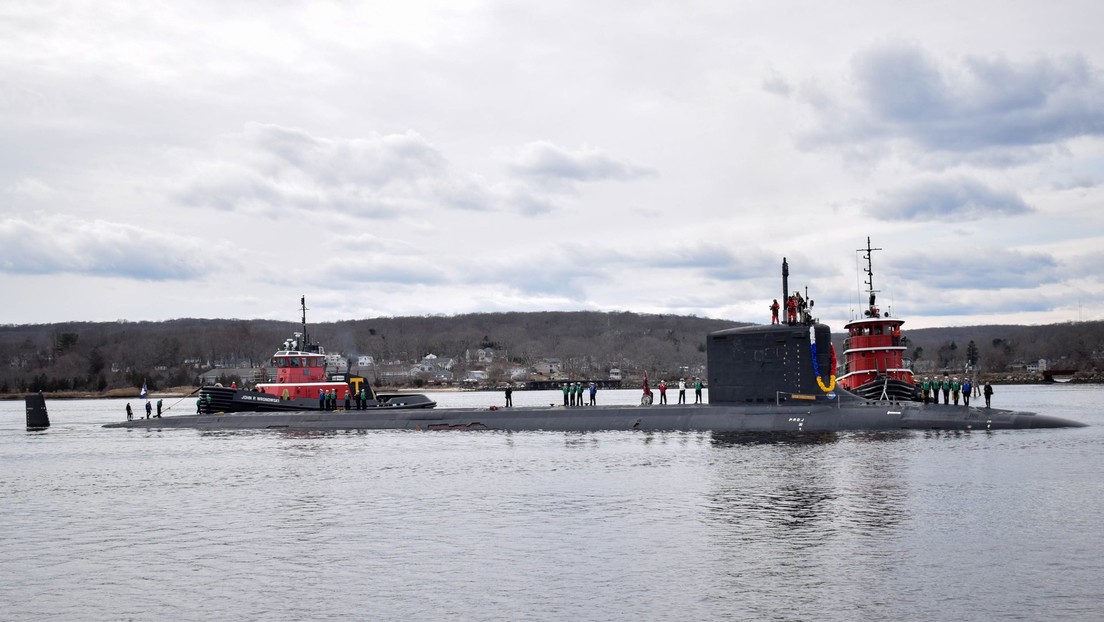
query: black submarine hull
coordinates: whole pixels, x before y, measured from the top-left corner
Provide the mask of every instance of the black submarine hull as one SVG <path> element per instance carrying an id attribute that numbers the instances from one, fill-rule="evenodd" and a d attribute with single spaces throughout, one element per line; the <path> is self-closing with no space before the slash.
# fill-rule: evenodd
<path id="1" fill-rule="evenodd" d="M 250 390 L 211 386 L 205 386 L 200 391 L 200 410 L 208 410 L 212 413 L 245 412 L 281 412 L 326 411 L 318 405 L 318 399 L 294 398 L 286 400 L 268 393 Z M 367 400 L 366 409 L 416 409 L 433 408 L 437 403 L 423 394 L 407 393 L 375 393 L 375 399 Z M 205 405 L 204 400 L 210 400 Z M 343 407 L 343 402 L 338 407 Z"/>
<path id="2" fill-rule="evenodd" d="M 119 422 L 104 425 L 111 428 L 154 429 L 190 428 L 204 430 L 261 429 L 321 431 L 403 429 L 410 430 L 490 430 L 513 431 L 700 431 L 725 432 L 822 432 L 898 430 L 987 430 L 1082 427 L 1084 423 L 1022 411 L 913 403 L 868 402 L 856 400 L 848 403 L 796 405 L 792 403 L 777 405 L 701 405 L 554 407 L 424 409 L 412 410 L 312 412 L 249 412 L 180 416 Z"/>

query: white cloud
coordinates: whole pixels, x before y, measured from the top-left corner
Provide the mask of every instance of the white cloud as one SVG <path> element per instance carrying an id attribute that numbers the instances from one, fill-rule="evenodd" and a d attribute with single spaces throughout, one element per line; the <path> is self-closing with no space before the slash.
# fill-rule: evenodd
<path id="1" fill-rule="evenodd" d="M 79 274 L 92 276 L 129 278 L 141 281 L 190 280 L 201 278 L 217 268 L 215 257 L 221 255 L 220 249 L 197 240 L 131 225 L 100 220 L 85 221 L 58 215 L 30 218 L 8 218 L 0 220 L 0 272 L 12 274 Z"/>

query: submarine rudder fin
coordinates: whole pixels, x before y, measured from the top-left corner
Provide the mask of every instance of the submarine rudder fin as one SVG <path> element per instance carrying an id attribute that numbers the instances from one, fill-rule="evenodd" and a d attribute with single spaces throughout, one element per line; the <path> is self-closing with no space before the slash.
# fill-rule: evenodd
<path id="1" fill-rule="evenodd" d="M 43 393 L 39 393 L 25 396 L 26 416 L 26 426 L 27 430 L 42 430 L 51 427 Z"/>

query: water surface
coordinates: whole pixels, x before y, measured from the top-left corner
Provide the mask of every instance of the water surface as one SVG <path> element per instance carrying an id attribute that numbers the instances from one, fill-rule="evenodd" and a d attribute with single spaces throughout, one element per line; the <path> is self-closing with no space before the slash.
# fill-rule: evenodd
<path id="1" fill-rule="evenodd" d="M 123 418 L 125 400 L 50 401 L 51 429 L 26 432 L 22 402 L 0 402 L 0 611 L 4 620 L 301 619 L 626 620 L 1097 620 L 1104 605 L 1104 422 L 1101 387 L 1063 386 L 997 387 L 994 406 L 1028 409 L 1091 423 L 1090 428 L 993 432 L 849 434 L 802 437 L 722 437 L 704 433 L 547 433 L 370 431 L 332 433 L 155 431 L 104 429 L 100 425 Z M 502 405 L 501 393 L 438 393 L 441 405 Z M 559 394 L 514 392 L 515 405 L 560 402 Z M 600 391 L 601 403 L 635 403 L 640 391 Z M 173 409 L 195 409 L 191 399 Z"/>

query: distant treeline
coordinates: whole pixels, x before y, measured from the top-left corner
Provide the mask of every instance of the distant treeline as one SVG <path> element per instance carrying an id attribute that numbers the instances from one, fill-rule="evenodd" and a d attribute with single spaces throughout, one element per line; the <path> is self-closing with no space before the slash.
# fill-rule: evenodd
<path id="1" fill-rule="evenodd" d="M 687 316 L 641 314 L 626 312 L 537 312 L 364 319 L 308 325 L 309 337 L 330 351 L 352 358 L 365 354 L 381 364 L 415 364 L 429 354 L 457 360 L 458 370 L 481 368 L 472 355 L 479 349 L 493 349 L 496 373 L 519 368 L 533 369 L 550 359 L 558 360 L 564 373 L 574 377 L 597 377 L 618 366 L 630 378 L 646 369 L 653 378 L 672 378 L 703 373 L 707 333 L 743 324 L 728 321 Z M 298 323 L 263 320 L 182 319 L 159 322 L 68 323 L 0 326 L 0 393 L 75 391 L 93 392 L 146 385 L 151 389 L 196 385 L 199 374 L 213 367 L 264 366 L 284 341 L 303 329 Z M 978 326 L 904 331 L 908 342 L 907 356 L 918 365 L 939 369 L 960 368 L 973 356 L 982 371 L 1000 371 L 1046 358 L 1051 367 L 1085 370 L 1095 369 L 1104 357 L 1104 322 L 1082 322 L 1041 326 Z"/>

